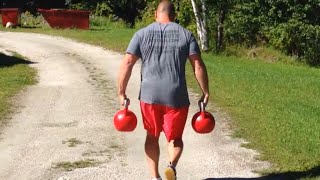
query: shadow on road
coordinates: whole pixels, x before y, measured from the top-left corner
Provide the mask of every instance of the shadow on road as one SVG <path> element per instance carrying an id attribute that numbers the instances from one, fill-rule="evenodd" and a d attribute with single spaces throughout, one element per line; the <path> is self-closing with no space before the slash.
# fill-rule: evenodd
<path id="1" fill-rule="evenodd" d="M 18 57 L 12 56 L 8 56 L 4 54 L 0 53 L 0 68 L 6 67 L 10 67 L 18 64 L 34 64 L 34 62 L 28 61 Z"/>
<path id="2" fill-rule="evenodd" d="M 233 177 L 227 178 L 208 178 L 204 180 L 298 180 L 304 178 L 315 178 L 320 177 L 320 165 L 309 170 L 303 171 L 291 172 L 277 173 L 271 174 L 264 176 L 256 178 L 235 178 L 237 177 L 231 178 Z"/>

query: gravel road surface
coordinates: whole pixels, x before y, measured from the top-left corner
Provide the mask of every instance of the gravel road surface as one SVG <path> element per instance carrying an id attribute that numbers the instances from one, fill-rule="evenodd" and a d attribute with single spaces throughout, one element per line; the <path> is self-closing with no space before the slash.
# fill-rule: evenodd
<path id="1" fill-rule="evenodd" d="M 133 133 L 121 133 L 116 131 L 113 126 L 113 114 L 120 108 L 116 92 L 116 80 L 119 66 L 123 55 L 94 46 L 59 37 L 25 33 L 0 32 L 0 48 L 2 52 L 9 51 L 17 52 L 27 58 L 34 63 L 30 65 L 38 70 L 38 83 L 27 88 L 16 97 L 17 110 L 11 117 L 9 125 L 2 129 L 0 137 L 0 179 L 7 180 L 67 179 L 124 180 L 148 180 L 149 176 L 144 155 L 144 144 L 145 132 L 142 125 L 138 99 L 140 70 L 139 64 L 135 66 L 128 88 L 128 95 L 131 99 L 130 109 L 135 112 L 138 118 L 138 126 Z M 206 135 L 196 134 L 191 127 L 191 117 L 198 110 L 197 103 L 198 96 L 190 91 L 191 106 L 184 136 L 185 144 L 185 149 L 177 168 L 179 180 L 246 178 L 258 177 L 253 170 L 268 167 L 268 163 L 257 161 L 257 152 L 241 147 L 242 140 L 231 138 L 228 116 L 210 104 L 215 110 L 214 115 L 217 120 L 216 128 L 213 133 Z M 166 149 L 164 135 L 160 138 L 161 150 L 161 157 L 160 168 L 164 169 L 167 163 L 166 156 Z"/>

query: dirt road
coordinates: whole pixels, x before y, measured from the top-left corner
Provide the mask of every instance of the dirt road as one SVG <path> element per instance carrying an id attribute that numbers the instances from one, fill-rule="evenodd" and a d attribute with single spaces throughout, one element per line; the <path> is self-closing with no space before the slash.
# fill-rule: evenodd
<path id="1" fill-rule="evenodd" d="M 115 82 L 122 55 L 98 47 L 72 41 L 67 39 L 35 34 L 0 32 L 1 49 L 14 51 L 28 58 L 33 62 L 31 66 L 36 68 L 39 73 L 39 83 L 28 88 L 17 97 L 18 111 L 12 115 L 11 123 L 2 131 L 0 143 L 0 179 L 11 180 L 30 179 L 79 179 L 138 180 L 149 179 L 149 174 L 146 170 L 146 165 L 143 148 L 145 132 L 142 126 L 137 97 L 139 90 L 139 65 L 136 65 L 128 87 L 128 95 L 131 99 L 131 108 L 136 114 L 139 120 L 137 129 L 132 133 L 119 133 L 114 130 L 112 120 L 114 112 L 119 109 Z M 228 121 L 225 115 L 218 111 L 214 114 L 217 119 L 217 125 L 214 133 L 207 135 L 198 135 L 192 130 L 190 121 L 191 117 L 198 109 L 196 104 L 197 96 L 190 92 L 191 100 L 190 115 L 185 132 L 185 150 L 177 169 L 179 179 L 187 180 L 210 179 L 218 179 L 228 177 L 257 177 L 252 171 L 258 168 L 267 167 L 266 163 L 255 161 L 256 152 L 240 147 L 241 141 L 229 137 Z M 165 139 L 161 136 L 161 159 L 160 168 L 164 168 L 167 162 L 166 158 Z"/>

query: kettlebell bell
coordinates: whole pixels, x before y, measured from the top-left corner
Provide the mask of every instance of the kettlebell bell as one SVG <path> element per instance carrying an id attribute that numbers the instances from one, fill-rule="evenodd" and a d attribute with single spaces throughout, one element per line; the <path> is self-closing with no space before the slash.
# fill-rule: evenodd
<path id="1" fill-rule="evenodd" d="M 205 111 L 205 104 L 202 102 L 200 102 L 199 108 L 200 106 L 200 111 L 195 114 L 192 119 L 192 126 L 196 133 L 204 134 L 212 132 L 215 126 L 215 120 L 212 114 L 208 112 Z"/>
<path id="2" fill-rule="evenodd" d="M 137 118 L 135 114 L 131 111 L 128 109 L 129 103 L 130 105 L 130 101 L 127 97 L 124 101 L 124 109 L 121 110 L 117 112 L 116 113 L 114 116 L 114 125 L 117 130 L 121 132 L 129 132 L 134 131 L 137 125 Z"/>

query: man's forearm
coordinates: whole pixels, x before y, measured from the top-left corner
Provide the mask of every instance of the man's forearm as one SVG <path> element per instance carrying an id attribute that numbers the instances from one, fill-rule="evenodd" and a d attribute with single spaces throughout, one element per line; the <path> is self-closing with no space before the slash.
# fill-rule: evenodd
<path id="1" fill-rule="evenodd" d="M 126 93 L 126 88 L 131 75 L 132 70 L 134 65 L 138 58 L 135 56 L 130 54 L 126 54 L 120 66 L 120 69 L 118 79 L 118 95 L 124 97 Z"/>
<path id="2" fill-rule="evenodd" d="M 129 79 L 131 75 L 131 70 L 127 69 L 123 69 L 120 71 L 124 71 L 120 73 L 118 81 L 118 95 L 123 96 L 125 95 L 126 89 Z"/>
<path id="3" fill-rule="evenodd" d="M 118 95 L 124 96 L 125 94 L 127 85 L 131 75 L 132 69 L 131 65 L 129 64 L 124 60 L 120 67 L 120 69 L 118 81 Z"/>
<path id="4" fill-rule="evenodd" d="M 209 90 L 208 77 L 206 67 L 203 65 L 201 65 L 195 68 L 195 75 L 200 87 L 202 91 L 205 96 L 209 96 Z"/>
<path id="5" fill-rule="evenodd" d="M 209 87 L 208 76 L 205 64 L 204 63 L 201 58 L 201 55 L 199 54 L 193 54 L 189 56 L 189 59 L 193 68 L 197 81 L 203 93 L 203 95 L 201 99 L 205 104 L 208 102 L 209 98 Z"/>

